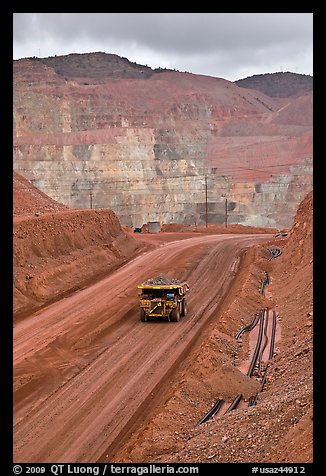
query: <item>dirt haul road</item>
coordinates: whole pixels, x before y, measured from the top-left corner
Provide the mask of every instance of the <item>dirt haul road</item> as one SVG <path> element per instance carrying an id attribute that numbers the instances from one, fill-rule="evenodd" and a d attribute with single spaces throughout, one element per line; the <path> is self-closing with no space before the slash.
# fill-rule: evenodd
<path id="1" fill-rule="evenodd" d="M 136 258 L 103 280 L 51 305 L 16 324 L 14 331 L 14 461 L 19 462 L 96 462 L 112 455 L 123 438 L 127 436 L 169 386 L 169 377 L 178 364 L 190 350 L 192 345 L 210 318 L 214 316 L 234 277 L 243 249 L 271 235 L 206 235 L 167 243 Z M 139 318 L 138 293 L 136 286 L 148 278 L 162 273 L 187 281 L 190 287 L 188 315 L 176 323 L 154 322 L 142 323 Z"/>

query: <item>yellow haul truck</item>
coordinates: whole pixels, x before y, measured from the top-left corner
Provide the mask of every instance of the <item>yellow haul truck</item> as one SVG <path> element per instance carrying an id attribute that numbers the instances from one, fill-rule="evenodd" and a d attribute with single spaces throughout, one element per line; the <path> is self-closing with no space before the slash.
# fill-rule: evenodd
<path id="1" fill-rule="evenodd" d="M 165 275 L 159 275 L 158 277 L 148 280 L 137 288 L 141 290 L 140 297 L 140 318 L 143 322 L 153 318 L 164 318 L 169 321 L 176 322 L 180 321 L 180 316 L 185 316 L 187 313 L 186 293 L 190 290 L 188 284 L 169 277 Z"/>

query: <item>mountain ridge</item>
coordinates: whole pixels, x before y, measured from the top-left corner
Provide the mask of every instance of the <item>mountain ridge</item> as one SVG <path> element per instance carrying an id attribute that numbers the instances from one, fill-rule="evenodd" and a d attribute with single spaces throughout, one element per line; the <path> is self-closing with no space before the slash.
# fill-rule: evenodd
<path id="1" fill-rule="evenodd" d="M 148 79 L 156 74 L 164 72 L 176 72 L 198 76 L 207 76 L 215 78 L 226 79 L 219 76 L 203 75 L 177 69 L 165 68 L 160 67 L 156 68 L 130 61 L 129 59 L 112 53 L 98 52 L 90 53 L 71 53 L 67 55 L 58 55 L 41 58 L 35 56 L 18 60 L 14 60 L 15 62 L 27 59 L 40 62 L 49 67 L 53 68 L 58 75 L 68 78 L 87 78 L 91 79 L 107 77 L 119 79 L 125 78 L 134 79 Z M 272 97 L 286 97 L 295 95 L 300 93 L 313 91 L 313 80 L 312 76 L 298 73 L 288 72 L 275 72 L 252 75 L 232 82 L 243 88 L 255 89 L 264 93 Z"/>

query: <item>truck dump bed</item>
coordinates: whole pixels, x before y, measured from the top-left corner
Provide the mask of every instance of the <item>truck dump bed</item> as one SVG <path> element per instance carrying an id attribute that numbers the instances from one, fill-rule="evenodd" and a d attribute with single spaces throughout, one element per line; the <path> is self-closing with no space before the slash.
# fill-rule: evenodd
<path id="1" fill-rule="evenodd" d="M 188 283 L 180 283 L 182 284 L 174 285 L 138 285 L 137 288 L 140 289 L 178 289 L 182 292 L 180 293 L 185 293 L 188 289 L 189 288 L 187 284 Z"/>

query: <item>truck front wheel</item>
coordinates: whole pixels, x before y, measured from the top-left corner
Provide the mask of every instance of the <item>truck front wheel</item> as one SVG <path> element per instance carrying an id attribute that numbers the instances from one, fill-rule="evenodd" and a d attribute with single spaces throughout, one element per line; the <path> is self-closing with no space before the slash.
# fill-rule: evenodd
<path id="1" fill-rule="evenodd" d="M 140 311 L 140 320 L 143 322 L 147 321 L 146 314 L 144 310 L 144 309 L 141 308 Z"/>
<path id="2" fill-rule="evenodd" d="M 172 310 L 170 315 L 172 323 L 173 322 L 178 322 L 180 319 L 180 311 L 179 304 L 177 304 L 177 307 Z"/>
<path id="3" fill-rule="evenodd" d="M 186 300 L 187 299 L 183 299 L 182 304 L 182 315 L 185 316 L 187 315 L 188 311 L 188 306 Z"/>

